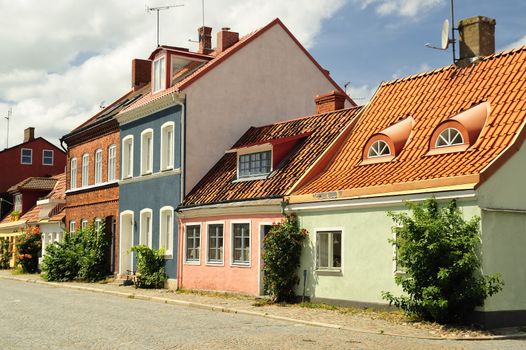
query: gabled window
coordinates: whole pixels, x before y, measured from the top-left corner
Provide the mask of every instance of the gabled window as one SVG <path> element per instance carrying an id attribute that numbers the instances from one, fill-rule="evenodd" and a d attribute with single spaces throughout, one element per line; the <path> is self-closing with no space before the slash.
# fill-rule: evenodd
<path id="1" fill-rule="evenodd" d="M 140 211 L 140 244 L 145 245 L 151 248 L 152 246 L 152 209 L 144 209 Z"/>
<path id="2" fill-rule="evenodd" d="M 24 148 L 22 148 L 21 151 L 21 164 L 25 164 L 29 165 L 32 164 L 32 149 Z"/>
<path id="3" fill-rule="evenodd" d="M 441 132 L 438 136 L 435 143 L 435 147 L 446 147 L 465 144 L 462 135 L 460 131 L 454 128 L 447 128 Z"/>
<path id="4" fill-rule="evenodd" d="M 102 149 L 98 149 L 95 153 L 95 167 L 94 169 L 95 173 L 94 180 L 95 184 L 98 184 L 102 182 Z"/>
<path id="5" fill-rule="evenodd" d="M 148 174 L 152 173 L 153 165 L 153 129 L 146 129 L 141 134 L 141 175 Z"/>
<path id="6" fill-rule="evenodd" d="M 160 247 L 165 248 L 165 257 L 170 258 L 173 256 L 173 239 L 174 217 L 174 211 L 173 207 L 169 206 L 165 206 L 160 209 Z"/>
<path id="7" fill-rule="evenodd" d="M 122 142 L 122 179 L 128 178 L 133 176 L 133 135 L 129 135 L 124 138 Z"/>
<path id="8" fill-rule="evenodd" d="M 89 177 L 88 179 L 89 173 L 89 156 L 88 154 L 84 154 L 82 158 L 82 187 L 84 187 L 88 186 L 89 182 Z"/>
<path id="9" fill-rule="evenodd" d="M 161 128 L 161 171 L 165 170 L 169 170 L 174 168 L 174 122 L 168 122 L 163 124 Z"/>
<path id="10" fill-rule="evenodd" d="M 325 231 L 316 231 L 316 266 L 317 270 L 330 270 L 341 271 L 342 265 L 342 231 L 336 230 Z"/>
<path id="11" fill-rule="evenodd" d="M 163 56 L 153 62 L 153 92 L 156 92 L 165 89 L 166 81 L 166 70 L 165 57 Z"/>
<path id="12" fill-rule="evenodd" d="M 54 151 L 52 150 L 48 150 L 44 149 L 43 151 L 42 162 L 43 165 L 48 165 L 52 166 L 54 163 Z"/>
<path id="13" fill-rule="evenodd" d="M 199 263 L 200 259 L 200 233 L 201 225 L 187 225 L 185 232 L 185 261 L 191 263 Z"/>
<path id="14" fill-rule="evenodd" d="M 208 248 L 207 257 L 207 263 L 223 263 L 224 241 L 224 236 L 223 229 L 224 225 L 220 223 L 212 223 L 207 225 L 207 236 L 208 234 L 207 243 Z"/>
<path id="15" fill-rule="evenodd" d="M 251 153 L 238 155 L 238 178 L 243 178 L 259 176 L 270 174 L 271 170 L 272 161 L 271 150 L 267 151 L 257 152 Z"/>
<path id="16" fill-rule="evenodd" d="M 70 161 L 70 189 L 75 189 L 77 186 L 77 160 L 76 158 L 72 158 Z"/>
<path id="17" fill-rule="evenodd" d="M 250 231 L 250 223 L 232 223 L 232 263 L 242 265 L 249 265 L 250 263 L 251 248 Z"/>
<path id="18" fill-rule="evenodd" d="M 116 179 L 117 176 L 116 171 L 116 146 L 111 144 L 108 148 L 108 181 L 112 181 Z"/>
<path id="19" fill-rule="evenodd" d="M 391 155 L 391 151 L 388 144 L 385 141 L 381 140 L 376 140 L 370 147 L 368 153 L 368 157 L 370 158 L 387 156 Z"/>

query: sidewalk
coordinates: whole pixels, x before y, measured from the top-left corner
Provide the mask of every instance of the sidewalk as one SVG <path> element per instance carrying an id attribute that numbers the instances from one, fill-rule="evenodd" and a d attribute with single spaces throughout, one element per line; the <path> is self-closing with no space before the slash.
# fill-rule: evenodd
<path id="1" fill-rule="evenodd" d="M 136 289 L 132 286 L 121 286 L 115 284 L 68 282 L 62 283 L 46 282 L 37 275 L 13 275 L 10 271 L 0 270 L 0 279 L 8 279 L 48 285 L 54 287 L 69 288 L 79 290 L 102 293 L 123 297 L 193 307 L 204 308 L 220 312 L 240 313 L 324 327 L 343 329 L 359 332 L 416 338 L 435 339 L 468 340 L 488 340 L 518 338 L 526 338 L 526 332 L 521 332 L 517 329 L 504 329 L 491 332 L 455 329 L 446 329 L 440 325 L 407 321 L 399 312 L 387 311 L 371 311 L 349 308 L 337 308 L 333 310 L 320 307 L 309 308 L 296 305 L 270 305 L 256 306 L 257 302 L 255 298 L 246 296 L 216 293 L 203 293 L 181 292 L 169 290 L 154 290 Z"/>

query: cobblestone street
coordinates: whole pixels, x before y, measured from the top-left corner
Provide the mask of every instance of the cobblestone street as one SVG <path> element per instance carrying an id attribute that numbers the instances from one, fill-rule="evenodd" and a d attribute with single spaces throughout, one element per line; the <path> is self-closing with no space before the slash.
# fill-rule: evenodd
<path id="1" fill-rule="evenodd" d="M 402 349 L 526 349 L 526 342 L 519 340 L 473 341 L 429 340 L 371 334 L 312 326 L 254 316 L 220 312 L 93 293 L 0 279 L 0 308 L 2 315 L 0 322 L 0 349 L 217 349 Z"/>

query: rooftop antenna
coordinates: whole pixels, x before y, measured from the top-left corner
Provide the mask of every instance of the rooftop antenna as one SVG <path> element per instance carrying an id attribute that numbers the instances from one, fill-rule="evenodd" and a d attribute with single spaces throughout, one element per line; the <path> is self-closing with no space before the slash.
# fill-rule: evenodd
<path id="1" fill-rule="evenodd" d="M 205 4 L 204 0 L 202 0 L 202 27 L 204 27 L 205 19 Z M 202 38 L 200 33 L 199 40 L 195 41 L 197 40 L 188 39 L 188 42 L 197 43 L 199 43 Z"/>
<path id="2" fill-rule="evenodd" d="M 5 118 L 7 121 L 7 128 L 6 145 L 6 149 L 9 148 L 9 125 L 10 119 L 12 115 L 12 109 L 10 106 L 7 113 L 7 116 Z"/>
<path id="3" fill-rule="evenodd" d="M 454 16 L 454 0 L 451 0 L 451 20 L 452 24 L 451 29 L 451 39 L 449 36 L 449 20 L 445 19 L 442 26 L 441 41 L 441 47 L 436 47 L 427 42 L 425 45 L 426 47 L 439 50 L 443 50 L 443 51 L 447 50 L 450 44 L 452 45 L 453 64 L 458 61 L 456 57 L 456 50 L 455 45 L 456 41 L 455 36 L 455 31 L 458 31 L 458 26 L 456 29 L 454 26 L 455 21 Z"/>
<path id="4" fill-rule="evenodd" d="M 152 7 L 146 6 L 146 10 L 147 12 L 151 12 L 156 11 L 157 19 L 157 47 L 161 46 L 160 45 L 159 37 L 160 29 L 160 19 L 159 15 L 160 11 L 165 10 L 167 10 L 171 8 L 180 7 L 184 6 L 184 4 L 177 4 L 179 5 L 174 5 L 162 6 Z"/>

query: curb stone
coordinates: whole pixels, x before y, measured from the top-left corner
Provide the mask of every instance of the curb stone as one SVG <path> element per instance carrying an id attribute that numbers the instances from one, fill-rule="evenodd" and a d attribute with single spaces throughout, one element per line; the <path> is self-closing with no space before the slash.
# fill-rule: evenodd
<path id="1" fill-rule="evenodd" d="M 49 282 L 35 279 L 11 276 L 0 276 L 0 279 L 12 280 L 22 282 L 39 284 L 57 288 L 63 288 L 117 296 L 127 298 L 173 305 L 190 307 L 212 311 L 255 316 L 284 321 L 301 324 L 319 327 L 345 330 L 355 332 L 379 335 L 407 338 L 430 340 L 469 341 L 507 340 L 514 339 L 526 339 L 526 333 L 519 333 L 507 335 L 501 335 L 474 337 L 437 337 L 427 336 L 407 335 L 388 332 L 384 332 L 383 330 L 377 331 L 348 327 L 335 324 L 304 320 L 270 314 L 266 312 L 259 312 L 218 306 L 206 304 L 160 297 L 155 297 L 134 293 L 111 291 L 100 288 L 79 286 L 54 282 Z"/>

